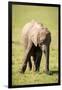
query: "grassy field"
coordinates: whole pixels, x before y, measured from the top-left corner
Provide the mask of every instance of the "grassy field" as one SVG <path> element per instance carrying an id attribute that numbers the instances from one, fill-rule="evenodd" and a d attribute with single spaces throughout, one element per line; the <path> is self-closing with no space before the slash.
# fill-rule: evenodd
<path id="1" fill-rule="evenodd" d="M 30 84 L 37 84 L 52 83 L 57 83 L 58 81 L 58 8 L 56 7 L 46 7 L 40 6 L 42 7 L 38 6 L 40 7 L 34 6 L 36 7 L 32 6 L 14 5 L 12 7 L 12 85 L 22 85 L 27 84 L 25 85 Z M 22 28 L 24 25 L 26 23 L 32 20 L 32 19 L 37 20 L 39 22 L 44 24 L 44 26 L 48 27 L 51 33 L 52 40 L 50 48 L 50 72 L 51 70 L 53 74 L 52 75 L 48 75 L 44 72 L 45 70 L 45 59 L 44 54 L 41 61 L 40 71 L 39 73 L 35 73 L 34 71 L 34 67 L 32 70 L 33 71 L 29 71 L 28 65 L 25 73 L 26 74 L 23 74 L 19 73 L 20 68 L 21 68 L 23 63 L 22 59 L 24 54 L 24 49 L 22 44 L 21 43 L 22 39 L 21 38 L 21 34 Z"/>

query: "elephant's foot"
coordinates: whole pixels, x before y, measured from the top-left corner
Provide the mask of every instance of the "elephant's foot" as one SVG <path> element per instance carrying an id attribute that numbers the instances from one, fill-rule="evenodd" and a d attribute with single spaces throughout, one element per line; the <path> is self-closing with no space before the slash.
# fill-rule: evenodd
<path id="1" fill-rule="evenodd" d="M 36 67 L 35 72 L 39 72 L 39 69 L 37 68 Z"/>
<path id="2" fill-rule="evenodd" d="M 18 71 L 23 74 L 24 74 L 24 71 L 22 70 Z"/>
<path id="3" fill-rule="evenodd" d="M 46 74 L 51 75 L 52 75 L 52 72 L 48 71 L 46 71 Z"/>
<path id="4" fill-rule="evenodd" d="M 20 72 L 20 73 L 24 73 L 26 69 L 26 65 L 24 66 L 23 66 Z"/>

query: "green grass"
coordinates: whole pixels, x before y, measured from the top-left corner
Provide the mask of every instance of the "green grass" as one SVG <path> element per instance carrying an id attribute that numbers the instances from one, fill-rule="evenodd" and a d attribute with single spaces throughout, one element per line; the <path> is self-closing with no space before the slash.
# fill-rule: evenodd
<path id="1" fill-rule="evenodd" d="M 58 81 L 58 8 L 56 7 L 45 7 L 41 6 L 43 7 L 38 6 L 40 7 L 34 6 L 36 7 L 32 6 L 14 5 L 12 7 L 12 85 L 17 85 L 32 84 L 37 84 L 52 83 L 57 83 Z M 21 45 L 22 38 L 21 40 L 21 35 L 22 27 L 23 27 L 25 23 L 29 22 L 29 21 L 33 19 L 36 20 L 41 23 L 42 23 L 50 30 L 52 38 L 52 40 L 50 48 L 50 71 L 53 71 L 53 74 L 52 75 L 48 75 L 44 72 L 45 70 L 45 59 L 44 54 L 41 61 L 40 71 L 39 73 L 35 73 L 34 70 L 34 68 L 32 68 L 32 71 L 29 71 L 28 65 L 25 73 L 26 74 L 23 74 L 19 73 L 20 68 L 21 68 L 23 63 L 22 59 L 24 55 L 24 49 L 22 43 Z"/>

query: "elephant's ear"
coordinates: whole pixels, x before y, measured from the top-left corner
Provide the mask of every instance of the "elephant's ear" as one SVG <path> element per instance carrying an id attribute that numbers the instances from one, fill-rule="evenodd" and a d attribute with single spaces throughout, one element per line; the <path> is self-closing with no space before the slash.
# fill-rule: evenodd
<path id="1" fill-rule="evenodd" d="M 31 39 L 34 45 L 37 47 L 37 43 L 39 43 L 37 41 L 38 37 L 38 33 L 39 32 L 35 31 L 33 33 L 32 31 Z"/>

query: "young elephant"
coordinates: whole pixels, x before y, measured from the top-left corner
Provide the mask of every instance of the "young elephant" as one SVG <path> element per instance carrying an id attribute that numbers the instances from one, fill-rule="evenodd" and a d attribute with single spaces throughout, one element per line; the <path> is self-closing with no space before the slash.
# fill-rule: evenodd
<path id="1" fill-rule="evenodd" d="M 27 65 L 28 62 L 29 64 L 30 69 L 32 66 L 30 57 L 33 56 L 34 59 L 34 63 L 36 70 L 39 70 L 40 62 L 42 54 L 42 50 L 44 52 L 46 59 L 46 72 L 49 72 L 49 48 L 51 40 L 51 35 L 47 28 L 46 28 L 41 24 L 33 20 L 33 21 L 30 22 L 25 25 L 23 29 L 23 33 L 22 33 L 24 41 L 23 39 L 24 43 L 25 47 L 24 45 L 25 49 L 25 53 L 23 61 L 24 61 L 21 72 L 23 72 L 24 73 L 26 69 Z"/>

